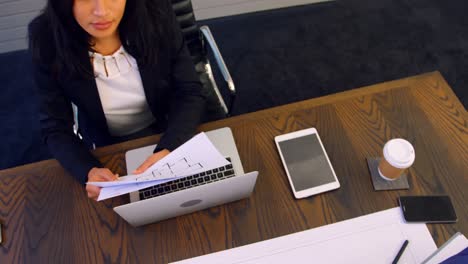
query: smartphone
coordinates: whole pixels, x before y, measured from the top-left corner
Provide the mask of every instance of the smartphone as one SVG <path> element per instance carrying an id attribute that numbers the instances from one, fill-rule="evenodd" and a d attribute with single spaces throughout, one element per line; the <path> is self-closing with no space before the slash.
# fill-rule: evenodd
<path id="1" fill-rule="evenodd" d="M 457 221 L 457 217 L 453 206 L 449 196 L 403 196 L 399 198 L 399 203 L 401 208 L 403 212 L 404 217 L 407 222 L 416 222 L 439 223 L 453 223 Z"/>
<path id="2" fill-rule="evenodd" d="M 274 137 L 279 153 L 280 157 L 294 195 L 298 199 L 339 188 L 340 184 L 318 134 L 316 128 L 310 128 Z"/>

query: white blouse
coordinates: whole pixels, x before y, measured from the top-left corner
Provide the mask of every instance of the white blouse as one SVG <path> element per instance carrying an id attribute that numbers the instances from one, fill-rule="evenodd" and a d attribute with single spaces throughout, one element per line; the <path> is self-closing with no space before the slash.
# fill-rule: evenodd
<path id="1" fill-rule="evenodd" d="M 153 123 L 155 119 L 150 110 L 147 102 L 141 78 L 136 60 L 121 47 L 114 54 L 105 56 L 98 53 L 89 52 L 92 62 L 96 78 L 95 78 L 101 102 L 106 119 L 110 134 L 114 136 L 124 136 L 138 131 L 147 127 Z"/>

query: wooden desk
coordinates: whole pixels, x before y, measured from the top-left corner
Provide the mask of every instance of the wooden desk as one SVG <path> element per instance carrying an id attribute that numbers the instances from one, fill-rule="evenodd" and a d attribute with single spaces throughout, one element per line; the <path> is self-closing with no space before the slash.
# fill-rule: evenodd
<path id="1" fill-rule="evenodd" d="M 244 167 L 246 171 L 256 170 L 260 172 L 256 187 L 250 198 L 139 228 L 133 228 L 112 211 L 113 207 L 128 201 L 128 197 L 121 197 L 99 203 L 88 199 L 82 186 L 76 183 L 54 159 L 6 170 L 0 172 L 0 219 L 4 224 L 4 243 L 0 249 L 0 263 L 99 263 L 103 262 L 148 263 L 164 263 L 231 248 L 324 225 L 397 206 L 397 197 L 401 195 L 450 194 L 459 219 L 457 224 L 427 225 L 439 246 L 458 230 L 468 236 L 468 119 L 467 112 L 439 73 L 435 72 L 296 103 L 202 125 L 201 131 L 227 126 L 232 128 Z M 317 127 L 341 184 L 338 190 L 301 200 L 294 200 L 272 138 L 277 135 L 309 127 Z M 374 192 L 364 157 L 379 155 L 385 142 L 393 137 L 404 137 L 413 143 L 416 151 L 416 161 L 410 172 L 410 190 Z M 157 142 L 158 137 L 154 136 L 100 149 L 94 152 L 110 169 L 125 175 L 124 151 Z"/>

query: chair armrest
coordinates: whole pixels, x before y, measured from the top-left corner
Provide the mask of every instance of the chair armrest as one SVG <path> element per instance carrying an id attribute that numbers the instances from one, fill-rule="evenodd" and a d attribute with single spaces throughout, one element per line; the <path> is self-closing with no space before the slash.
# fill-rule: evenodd
<path id="1" fill-rule="evenodd" d="M 224 78 L 228 85 L 228 88 L 232 96 L 236 93 L 234 83 L 222 56 L 214 39 L 208 26 L 201 26 L 200 29 L 205 39 L 208 43 L 213 53 L 214 57 L 221 72 Z"/>

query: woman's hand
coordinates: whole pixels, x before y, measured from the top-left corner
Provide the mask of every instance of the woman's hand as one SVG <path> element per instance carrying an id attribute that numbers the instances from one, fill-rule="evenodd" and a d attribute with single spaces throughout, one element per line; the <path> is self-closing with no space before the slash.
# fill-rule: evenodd
<path id="1" fill-rule="evenodd" d="M 170 151 L 166 149 L 164 149 L 160 151 L 156 153 L 155 153 L 146 159 L 133 173 L 134 174 L 140 174 L 147 170 L 149 167 L 164 157 L 170 153 Z"/>
<path id="2" fill-rule="evenodd" d="M 109 181 L 113 181 L 118 179 L 118 175 L 117 174 L 113 174 L 109 169 L 105 168 L 98 168 L 94 167 L 89 171 L 88 176 L 88 181 L 92 182 Z M 97 200 L 98 197 L 100 193 L 101 188 L 93 185 L 87 184 L 86 187 L 87 194 L 90 199 Z"/>

